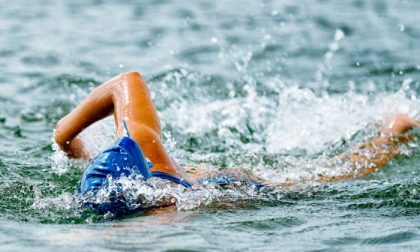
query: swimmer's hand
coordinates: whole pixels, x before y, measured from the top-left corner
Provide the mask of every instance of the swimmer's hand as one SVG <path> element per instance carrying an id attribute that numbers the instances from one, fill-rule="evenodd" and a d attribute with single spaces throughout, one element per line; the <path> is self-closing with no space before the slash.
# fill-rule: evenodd
<path id="1" fill-rule="evenodd" d="M 58 142 L 56 137 L 56 141 L 60 148 L 66 153 L 69 158 L 90 160 L 92 158 L 91 157 L 89 153 L 86 149 L 84 145 L 82 140 L 77 137 L 73 139 L 73 140 L 65 142 Z"/>
<path id="2" fill-rule="evenodd" d="M 384 133 L 395 135 L 401 135 L 406 133 L 412 129 L 418 127 L 420 127 L 420 122 L 413 119 L 404 114 L 395 114 L 397 115 L 393 115 L 386 118 L 385 119 L 380 130 Z"/>
<path id="3" fill-rule="evenodd" d="M 58 122 L 54 131 L 54 139 L 60 148 L 66 153 L 69 158 L 80 159 L 90 160 L 91 158 L 90 154 L 86 149 L 82 141 L 79 136 L 76 136 L 80 133 L 74 130 L 73 123 L 71 123 L 71 118 L 67 115 Z"/>

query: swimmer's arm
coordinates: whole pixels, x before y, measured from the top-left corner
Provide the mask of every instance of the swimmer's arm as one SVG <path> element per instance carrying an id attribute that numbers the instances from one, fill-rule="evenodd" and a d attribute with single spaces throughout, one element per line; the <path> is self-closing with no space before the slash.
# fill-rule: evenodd
<path id="1" fill-rule="evenodd" d="M 82 141 L 78 136 L 83 130 L 95 122 L 104 118 L 111 114 L 113 111 L 113 90 L 116 84 L 116 80 L 121 77 L 118 76 L 103 84 L 94 90 L 72 111 L 57 123 L 55 131 L 55 140 L 61 149 L 66 152 L 69 157 L 76 158 L 90 159 L 89 153 L 85 148 Z"/>
<path id="2" fill-rule="evenodd" d="M 385 165 L 393 158 L 399 154 L 399 148 L 401 144 L 407 144 L 411 138 L 408 134 L 410 130 L 416 127 L 420 127 L 420 123 L 404 115 L 396 115 L 391 118 L 389 125 L 385 125 L 382 130 L 382 135 L 370 141 L 363 143 L 356 147 L 354 152 L 346 153 L 336 157 L 339 162 L 343 161 L 347 159 L 351 159 L 351 171 L 347 174 L 336 176 L 326 176 L 321 174 L 315 179 L 302 180 L 298 182 L 287 182 L 279 184 L 275 182 L 265 181 L 259 179 L 248 175 L 240 174 L 237 170 L 231 169 L 225 169 L 222 171 L 214 171 L 210 172 L 213 176 L 219 173 L 224 173 L 233 174 L 240 178 L 242 177 L 249 178 L 263 185 L 273 188 L 290 189 L 306 183 L 315 182 L 337 182 L 346 179 L 350 179 L 360 177 L 375 172 L 381 167 Z M 209 168 L 201 169 L 191 167 L 186 170 L 198 179 L 209 176 L 209 171 Z"/>
<path id="3" fill-rule="evenodd" d="M 359 177 L 378 171 L 381 167 L 385 165 L 393 158 L 399 154 L 399 147 L 403 144 L 407 144 L 410 139 L 409 131 L 416 127 L 420 127 L 420 122 L 414 120 L 405 115 L 400 114 L 392 117 L 387 124 L 382 127 L 382 132 L 380 136 L 370 141 L 361 144 L 355 148 L 353 152 L 344 154 L 337 158 L 342 159 L 351 158 L 351 166 L 352 170 L 347 174 L 339 176 L 324 176 L 320 175 L 318 179 L 319 182 L 330 182 Z"/>

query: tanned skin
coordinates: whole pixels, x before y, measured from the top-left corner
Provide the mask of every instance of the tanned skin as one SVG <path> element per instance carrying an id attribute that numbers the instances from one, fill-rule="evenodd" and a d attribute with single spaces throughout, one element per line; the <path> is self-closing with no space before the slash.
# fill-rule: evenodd
<path id="1" fill-rule="evenodd" d="M 161 141 L 161 128 L 159 119 L 155 108 L 152 102 L 149 91 L 144 80 L 138 72 L 128 72 L 117 76 L 101 85 L 90 93 L 72 112 L 63 118 L 57 123 L 55 135 L 55 139 L 60 148 L 66 152 L 69 157 L 74 158 L 82 158 L 87 160 L 91 159 L 81 140 L 78 138 L 78 134 L 95 122 L 113 114 L 116 126 L 116 133 L 115 138 L 119 138 L 125 136 L 125 132 L 123 120 L 125 120 L 129 129 L 131 138 L 137 142 L 146 156 L 154 165 L 151 170 L 165 172 L 176 176 L 193 183 L 196 181 L 187 174 L 187 173 L 178 167 L 176 163 L 167 153 Z"/>
<path id="2" fill-rule="evenodd" d="M 337 157 L 339 159 L 350 159 L 352 169 L 346 174 L 339 176 L 335 176 L 329 177 L 320 175 L 317 181 L 320 182 L 333 182 L 365 176 L 366 175 L 378 171 L 383 166 L 387 164 L 393 158 L 399 155 L 399 148 L 402 144 L 406 144 L 413 138 L 409 134 L 410 130 L 416 127 L 420 127 L 420 122 L 414 120 L 403 114 L 398 114 L 386 118 L 380 128 L 381 132 L 380 136 L 369 141 L 361 144 L 352 149 L 349 153 L 345 153 Z"/>
<path id="3" fill-rule="evenodd" d="M 156 110 L 152 102 L 146 83 L 138 72 L 128 72 L 119 75 L 101 85 L 90 93 L 73 111 L 58 122 L 56 127 L 55 140 L 62 150 L 71 158 L 82 158 L 87 160 L 92 159 L 88 153 L 78 135 L 93 123 L 113 114 L 116 126 L 115 138 L 119 138 L 125 135 L 123 120 L 125 120 L 130 131 L 130 135 L 140 146 L 146 157 L 154 164 L 151 171 L 159 171 L 168 173 L 193 183 L 204 173 L 199 170 L 193 171 L 192 176 L 181 169 L 167 153 L 161 141 L 161 126 Z M 358 146 L 351 152 L 337 157 L 341 159 L 350 158 L 353 169 L 346 175 L 329 177 L 320 175 L 316 182 L 330 182 L 359 177 L 376 171 L 382 166 L 388 163 L 390 159 L 398 155 L 399 146 L 408 142 L 409 138 L 408 133 L 413 127 L 420 127 L 420 122 L 414 120 L 405 115 L 393 115 L 383 127 L 381 136 Z M 292 187 L 295 183 L 280 185 L 280 187 Z M 223 170 L 223 172 L 235 172 L 232 170 Z"/>

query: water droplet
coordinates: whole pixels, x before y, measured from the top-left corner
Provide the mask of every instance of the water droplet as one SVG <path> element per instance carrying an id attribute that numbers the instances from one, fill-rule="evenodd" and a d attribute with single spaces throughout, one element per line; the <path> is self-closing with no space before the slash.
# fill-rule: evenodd
<path id="1" fill-rule="evenodd" d="M 345 33 L 340 29 L 337 29 L 335 33 L 335 41 L 339 41 L 343 39 L 345 37 Z"/>
<path id="2" fill-rule="evenodd" d="M 264 36 L 264 40 L 270 40 L 271 39 L 271 35 L 269 34 L 265 34 Z"/>
<path id="3" fill-rule="evenodd" d="M 402 90 L 404 91 L 408 91 L 410 88 L 410 84 L 412 83 L 412 79 L 408 78 L 406 79 L 404 79 L 402 85 Z"/>
<path id="4" fill-rule="evenodd" d="M 402 32 L 406 31 L 405 30 L 405 28 L 404 24 L 399 24 L 399 30 Z"/>

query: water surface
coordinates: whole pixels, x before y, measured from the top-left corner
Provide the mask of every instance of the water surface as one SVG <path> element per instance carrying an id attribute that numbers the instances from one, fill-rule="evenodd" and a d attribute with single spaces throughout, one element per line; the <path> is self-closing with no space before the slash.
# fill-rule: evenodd
<path id="1" fill-rule="evenodd" d="M 77 207 L 72 196 L 86 163 L 68 161 L 52 144 L 54 124 L 100 83 L 124 71 L 139 70 L 149 84 L 152 96 L 162 121 L 165 146 L 181 165 L 231 167 L 279 182 L 304 180 L 322 173 L 335 175 L 343 173 L 344 166 L 331 162 L 331 157 L 377 134 L 376 123 L 384 114 L 402 112 L 413 116 L 419 113 L 420 76 L 419 17 L 420 3 L 414 0 L 342 1 L 199 1 L 187 3 L 173 0 L 147 1 L 35 1 L 0 1 L 0 193 L 0 250 L 108 251 L 129 250 L 243 251 L 260 249 L 266 251 L 300 251 L 339 250 L 398 251 L 417 250 L 420 244 L 420 189 L 418 141 L 400 151 L 404 154 L 376 173 L 364 178 L 329 184 L 310 184 L 295 189 L 259 193 L 247 186 L 226 189 L 204 188 L 190 191 L 158 181 L 150 182 L 161 190 L 146 192 L 143 187 L 133 186 L 137 193 L 144 193 L 149 203 L 158 202 L 161 197 L 172 198 L 178 211 L 142 212 L 123 218 L 96 215 Z M 83 138 L 94 154 L 112 141 L 112 120 L 105 120 L 84 133 Z"/>

